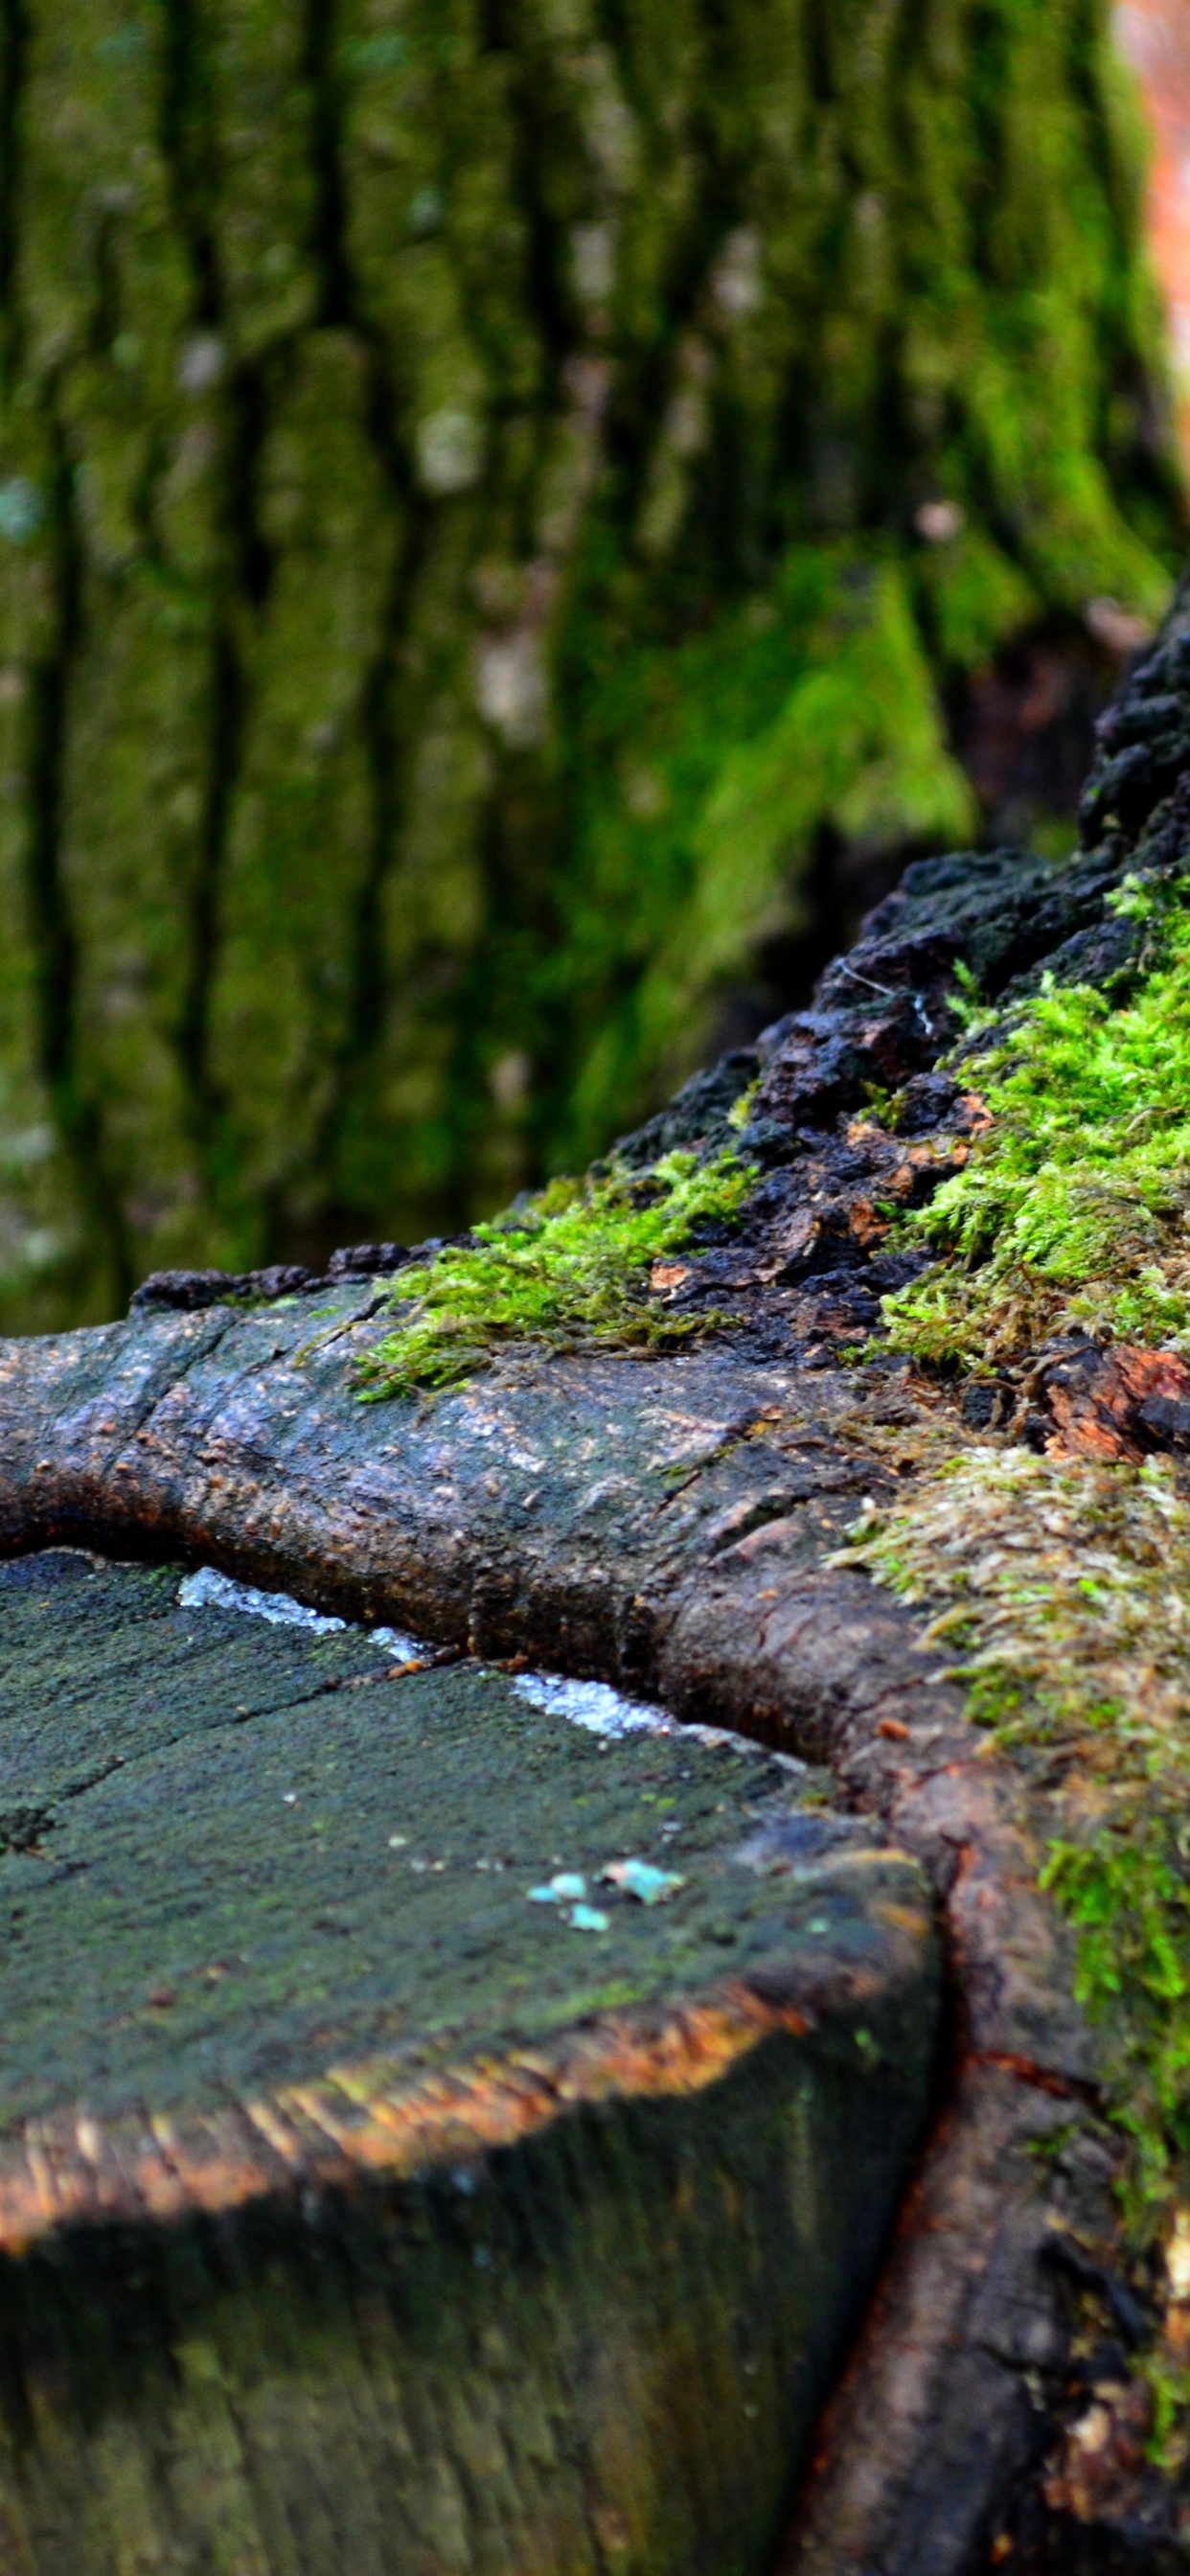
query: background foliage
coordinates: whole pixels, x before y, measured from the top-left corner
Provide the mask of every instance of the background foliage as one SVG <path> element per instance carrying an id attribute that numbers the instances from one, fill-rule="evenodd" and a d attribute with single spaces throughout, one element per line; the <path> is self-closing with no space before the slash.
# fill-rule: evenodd
<path id="1" fill-rule="evenodd" d="M 145 0 L 0 0 L 0 885 L 0 1269 L 7 1322 L 33 1325 L 112 1312 L 150 1266 L 322 1256 L 333 1242 L 459 1222 L 588 1153 L 652 1103 L 712 1040 L 723 995 L 746 990 L 757 1015 L 794 990 L 849 864 L 976 833 L 982 816 L 957 752 L 971 689 L 1020 640 L 1157 615 L 1183 529 L 1165 418 L 1157 310 L 1140 244 L 1138 133 L 1097 0 Z"/>

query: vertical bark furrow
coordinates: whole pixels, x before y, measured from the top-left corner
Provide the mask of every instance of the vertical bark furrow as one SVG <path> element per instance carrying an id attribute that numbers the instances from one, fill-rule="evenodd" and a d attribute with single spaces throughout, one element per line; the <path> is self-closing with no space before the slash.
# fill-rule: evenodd
<path id="1" fill-rule="evenodd" d="M 219 330 L 223 320 L 224 295 L 210 211 L 217 186 L 209 127 L 201 34 L 194 0 L 164 0 L 160 89 L 160 136 L 173 217 L 190 272 L 193 316 L 197 328 Z"/>
<path id="2" fill-rule="evenodd" d="M 324 328 L 350 327 L 356 321 L 355 300 L 348 265 L 338 69 L 335 59 L 337 24 L 334 0 L 306 0 L 304 70 L 310 100 L 309 121 L 312 180 L 311 258 L 318 280 L 317 322 Z"/>
<path id="3" fill-rule="evenodd" d="M 943 731 L 1003 650 L 1058 627 L 1077 659 L 1092 604 L 1154 615 L 1181 532 L 1128 138 L 1109 95 L 1106 0 L 922 0 L 922 5 L 575 0 L 563 16 L 540 0 L 169 0 L 138 18 L 119 0 L 0 0 L 0 316 L 9 358 L 0 428 L 0 732 L 16 741 L 0 863 L 26 879 L 42 789 L 17 736 L 34 702 L 44 770 L 57 540 L 47 386 L 72 472 L 80 601 L 74 680 L 58 705 L 57 873 L 71 929 L 76 1083 L 104 1129 L 104 1166 L 132 1268 L 324 1254 L 336 1238 L 436 1231 L 606 1143 L 705 1045 L 725 991 L 754 1019 L 781 1006 L 814 913 L 845 937 L 847 875 L 974 829 L 975 813 Z M 45 936 L 28 904 L 0 974 L 0 1295 L 8 1318 L 51 1322 L 111 1305 L 116 1271 L 93 1203 L 71 1268 L 75 1147 L 24 1161 L 46 1049 L 30 1036 L 30 942 Z M 865 718 L 816 719 L 811 673 L 856 664 Z"/>
<path id="4" fill-rule="evenodd" d="M 221 902 L 251 709 L 250 639 L 268 598 L 273 557 L 260 523 L 258 491 L 262 453 L 269 431 L 268 364 L 263 354 L 242 355 L 233 348 L 229 301 L 213 213 L 224 189 L 205 51 L 210 41 L 195 0 L 166 0 L 160 131 L 173 205 L 190 276 L 193 347 L 207 334 L 212 344 L 209 366 L 226 371 L 217 511 L 217 561 L 212 584 L 202 800 L 187 911 L 188 938 L 175 1041 L 186 1089 L 191 1136 L 211 1209 L 217 1209 L 230 1103 L 212 1060 L 212 1011 L 221 948 Z"/>
<path id="5" fill-rule="evenodd" d="M 410 694 L 406 672 L 414 601 L 428 538 L 428 512 L 417 492 L 411 457 L 408 399 L 396 354 L 369 309 L 366 289 L 352 261 L 350 191 L 344 142 L 342 84 L 337 56 L 344 31 L 333 0 L 309 0 L 306 21 L 306 72 L 311 98 L 311 150 L 315 181 L 312 247 L 318 278 L 319 326 L 353 333 L 363 352 L 362 426 L 373 454 L 390 522 L 391 565 L 370 653 L 361 667 L 356 702 L 367 795 L 364 862 L 345 915 L 345 991 L 337 1031 L 324 1049 L 318 1086 L 322 1103 L 311 1132 L 306 1185 L 321 1191 L 328 1208 L 344 1201 L 340 1166 L 344 1125 L 381 1033 L 386 991 L 383 897 L 407 804 L 418 708 L 399 702 Z"/>

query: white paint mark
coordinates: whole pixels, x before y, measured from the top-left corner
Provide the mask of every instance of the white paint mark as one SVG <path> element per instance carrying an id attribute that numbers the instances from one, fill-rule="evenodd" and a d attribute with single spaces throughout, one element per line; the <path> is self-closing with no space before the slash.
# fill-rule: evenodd
<path id="1" fill-rule="evenodd" d="M 580 1680 L 545 1671 L 529 1671 L 510 1676 L 511 1690 L 528 1703 L 612 1742 L 641 1731 L 673 1737 L 712 1750 L 720 1748 L 772 1761 L 792 1772 L 803 1773 L 803 1763 L 730 1730 L 676 1720 L 656 1704 L 629 1699 L 608 1683 Z M 399 1662 L 412 1662 L 434 1655 L 434 1646 L 390 1627 L 368 1628 L 329 1614 L 321 1614 L 283 1593 L 265 1591 L 204 1567 L 182 1577 L 177 1600 L 185 1608 L 213 1607 L 260 1617 L 272 1623 L 296 1626 L 311 1634 L 352 1633 Z"/>
<path id="2" fill-rule="evenodd" d="M 205 1567 L 186 1575 L 179 1586 L 178 1601 L 183 1608 L 212 1607 L 260 1617 L 271 1623 L 300 1627 L 312 1634 L 345 1633 L 352 1624 L 339 1616 L 320 1614 L 283 1593 L 266 1591 L 238 1582 L 212 1568 Z M 403 1661 L 417 1660 L 433 1652 L 425 1643 L 391 1627 L 354 1627 L 354 1634 L 386 1654 Z"/>
<path id="3" fill-rule="evenodd" d="M 628 1700 L 607 1683 L 571 1679 L 532 1671 L 512 1678 L 512 1688 L 517 1695 L 550 1714 L 560 1716 L 595 1733 L 613 1739 L 639 1729 L 668 1734 L 681 1731 L 656 1705 Z"/>

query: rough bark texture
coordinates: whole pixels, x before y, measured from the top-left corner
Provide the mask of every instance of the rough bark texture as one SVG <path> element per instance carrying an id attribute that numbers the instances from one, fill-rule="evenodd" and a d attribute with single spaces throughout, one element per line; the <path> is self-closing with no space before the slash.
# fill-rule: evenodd
<path id="1" fill-rule="evenodd" d="M 359 1405 L 349 1372 L 382 1331 L 383 1280 L 341 1278 L 245 1307 L 208 1276 L 151 1282 L 128 1322 L 54 1340 L 7 1344 L 0 1373 L 3 1546 L 14 1553 L 62 1540 L 199 1558 L 367 1619 L 394 1617 L 484 1654 L 521 1652 L 656 1692 L 678 1715 L 713 1718 L 829 1763 L 854 1804 L 883 1817 L 933 1879 L 954 1988 L 951 2083 L 877 2301 L 825 2426 L 818 2468 L 799 2508 L 790 2564 L 802 2575 L 956 2576 L 1026 2547 L 1064 2567 L 1163 2564 L 1178 2546 L 1178 2501 L 1142 2476 L 1056 2501 L 1041 2539 L 1016 2495 L 1067 2403 L 1066 2286 L 1088 2262 L 1110 2286 L 1112 2154 L 1095 2112 L 1100 2043 L 1074 2003 L 1070 1934 L 1037 1888 L 1038 1863 L 1063 1809 L 1045 1769 L 992 1752 L 904 1610 L 829 1558 L 861 1495 L 894 1492 L 928 1446 L 957 1448 L 966 1434 L 957 1398 L 885 1357 L 844 1365 L 894 1277 L 876 1202 L 909 1198 L 954 1157 L 956 1082 L 929 1069 L 954 1024 L 947 999 L 958 960 L 995 996 L 1025 990 L 1043 970 L 1095 981 L 1126 968 L 1140 930 L 1106 901 L 1130 866 L 1182 875 L 1190 823 L 1190 595 L 1184 593 L 1156 654 L 1134 676 L 1108 728 L 1085 804 L 1087 849 L 1058 874 L 1014 853 L 926 863 L 878 910 L 858 948 L 824 977 L 815 1006 L 698 1081 L 626 1152 L 643 1165 L 668 1141 L 721 1134 L 727 1103 L 760 1071 L 744 1145 L 769 1165 L 732 1240 L 693 1249 L 662 1294 L 739 1314 L 733 1329 L 678 1355 L 511 1360 L 433 1404 Z M 1032 1437 L 1169 1446 L 1185 1412 L 1143 1364 L 1086 1348 L 1077 1380 L 1069 1347 L 1033 1372 Z M 906 1122 L 893 1136 L 862 1115 L 871 1082 L 906 1087 Z"/>
<path id="2" fill-rule="evenodd" d="M 597 1148 L 696 1060 L 717 989 L 785 990 L 816 919 L 819 962 L 874 866 L 970 834 L 976 809 L 945 720 L 988 809 L 1053 819 L 1111 654 L 1161 607 L 1179 511 L 1162 410 L 1159 334 L 1140 245 L 1136 136 L 1109 49 L 1107 0 L 928 0 L 928 5 L 576 0 L 157 0 L 131 16 L 124 0 L 5 0 L 0 16 L 0 761 L 1 1288 L 13 1327 L 109 1316 L 154 1262 L 323 1259 L 335 1240 L 454 1224 Z"/>

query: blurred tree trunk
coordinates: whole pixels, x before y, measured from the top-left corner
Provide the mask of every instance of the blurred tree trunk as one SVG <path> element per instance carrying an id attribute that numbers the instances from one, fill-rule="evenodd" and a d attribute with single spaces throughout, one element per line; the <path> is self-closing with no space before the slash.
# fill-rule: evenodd
<path id="1" fill-rule="evenodd" d="M 1084 619 L 1117 648 L 1159 609 L 1180 527 L 1154 300 L 1140 246 L 1137 134 L 1108 48 L 1106 0 L 282 0 L 277 0 L 0 0 L 0 281 L 5 379 L 0 451 L 0 884 L 0 1266 L 14 1323 L 104 1314 L 156 1263 L 319 1256 L 332 1241 L 457 1221 L 595 1146 L 667 1088 L 706 1037 L 717 993 L 785 973 L 834 861 L 969 836 L 979 817 L 945 727 L 998 652 Z"/>

